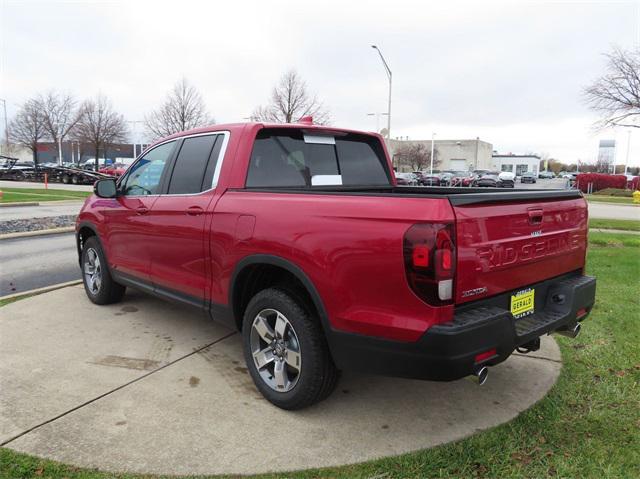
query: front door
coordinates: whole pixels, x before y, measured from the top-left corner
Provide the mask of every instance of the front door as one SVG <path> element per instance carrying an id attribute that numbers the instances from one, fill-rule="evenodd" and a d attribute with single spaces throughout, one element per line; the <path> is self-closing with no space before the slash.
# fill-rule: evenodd
<path id="1" fill-rule="evenodd" d="M 108 249 L 107 254 L 111 268 L 116 271 L 147 283 L 150 281 L 149 269 L 150 265 L 149 244 L 152 240 L 157 227 L 153 222 L 149 214 L 158 197 L 164 176 L 177 141 L 171 141 L 155 147 L 134 163 L 119 185 L 118 195 L 113 203 L 113 207 L 104 209 Z"/>
<path id="2" fill-rule="evenodd" d="M 158 291 L 199 306 L 203 306 L 208 282 L 208 267 L 209 255 L 205 239 L 205 226 L 207 218 L 212 212 L 217 197 L 214 185 L 214 177 L 224 141 L 224 134 L 211 133 L 184 138 L 178 148 L 178 152 L 168 174 L 165 190 L 153 204 L 149 217 L 155 226 L 153 239 L 148 246 L 148 251 L 151 257 L 151 280 Z"/>

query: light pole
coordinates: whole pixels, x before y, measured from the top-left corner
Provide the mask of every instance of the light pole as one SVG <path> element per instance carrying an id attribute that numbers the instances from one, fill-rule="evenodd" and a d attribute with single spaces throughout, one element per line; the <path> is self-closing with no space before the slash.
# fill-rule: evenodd
<path id="1" fill-rule="evenodd" d="M 430 167 L 430 175 L 434 174 L 433 173 L 433 165 L 434 153 L 435 133 L 432 133 L 431 148 Z"/>
<path id="2" fill-rule="evenodd" d="M 384 66 L 387 74 L 389 83 L 388 103 L 388 107 L 387 116 L 388 114 L 387 123 L 387 138 L 390 139 L 391 137 L 390 133 L 391 119 L 391 105 L 392 83 L 392 73 L 379 48 L 375 44 L 370 46 L 377 51 Z"/>

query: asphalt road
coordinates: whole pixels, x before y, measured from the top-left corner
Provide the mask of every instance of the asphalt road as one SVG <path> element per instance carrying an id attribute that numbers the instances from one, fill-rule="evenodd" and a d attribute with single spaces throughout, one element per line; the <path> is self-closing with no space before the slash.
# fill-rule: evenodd
<path id="1" fill-rule="evenodd" d="M 49 202 L 43 202 L 38 206 L 8 206 L 0 207 L 0 221 L 5 221 L 23 219 L 70 215 L 77 215 L 83 205 L 83 201 L 72 201 L 58 202 L 53 203 Z"/>
<path id="2" fill-rule="evenodd" d="M 0 296 L 9 295 L 59 283 L 80 279 L 81 276 L 77 258 L 74 233 L 41 236 L 0 240 Z"/>

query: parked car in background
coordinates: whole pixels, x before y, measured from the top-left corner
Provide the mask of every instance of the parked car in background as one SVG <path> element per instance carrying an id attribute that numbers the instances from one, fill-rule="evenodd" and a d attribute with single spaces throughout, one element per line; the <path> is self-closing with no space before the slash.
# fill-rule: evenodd
<path id="1" fill-rule="evenodd" d="M 538 174 L 538 178 L 541 179 L 553 179 L 555 178 L 555 174 L 551 171 L 542 171 Z"/>
<path id="2" fill-rule="evenodd" d="M 516 175 L 514 173 L 506 171 L 503 171 L 498 173 L 498 175 L 500 182 L 499 186 L 502 187 L 514 188 L 515 186 Z"/>
<path id="3" fill-rule="evenodd" d="M 587 202 L 577 190 L 485 191 L 397 187 L 382 135 L 319 126 L 301 120 L 301 124 L 238 124 L 220 125 L 172 135 L 147 149 L 119 180 L 108 178 L 96 182 L 76 221 L 77 258 L 88 299 L 98 305 L 120 302 L 127 286 L 199 308 L 240 333 L 247 371 L 264 398 L 284 410 L 305 408 L 331 395 L 342 369 L 410 378 L 449 381 L 472 375 L 483 384 L 489 367 L 504 362 L 514 351 L 531 352 L 540 349 L 540 337 L 554 331 L 574 338 L 594 305 L 596 280 L 584 274 L 588 227 Z M 255 393 L 248 390 L 246 401 L 255 401 Z M 504 368 L 500 377 L 509 379 L 510 369 Z"/>
<path id="4" fill-rule="evenodd" d="M 425 174 L 423 177 L 423 185 L 426 186 L 441 186 L 440 178 L 439 174 L 435 173 L 431 174 Z"/>
<path id="5" fill-rule="evenodd" d="M 454 175 L 454 171 L 444 171 L 439 174 L 440 184 L 440 186 L 450 186 Z"/>
<path id="6" fill-rule="evenodd" d="M 535 173 L 531 172 L 524 172 L 520 178 L 520 182 L 523 183 L 536 183 L 537 179 Z"/>
<path id="7" fill-rule="evenodd" d="M 515 184 L 514 180 L 506 179 L 501 179 L 498 172 L 490 172 L 485 174 L 479 178 L 475 179 L 470 186 L 479 187 L 486 187 L 509 188 L 514 188 Z"/>
<path id="8" fill-rule="evenodd" d="M 114 163 L 108 166 L 102 167 L 99 170 L 100 173 L 107 174 L 113 176 L 118 177 L 124 174 L 129 166 L 122 163 Z"/>
<path id="9" fill-rule="evenodd" d="M 407 182 L 403 184 L 414 186 L 418 185 L 418 180 L 415 174 L 411 173 L 396 173 L 396 177 L 401 179 L 402 182 Z"/>

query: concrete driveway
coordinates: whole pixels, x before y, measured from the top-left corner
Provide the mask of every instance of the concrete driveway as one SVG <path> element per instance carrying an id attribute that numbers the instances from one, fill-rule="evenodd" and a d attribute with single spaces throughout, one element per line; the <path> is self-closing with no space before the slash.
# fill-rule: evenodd
<path id="1" fill-rule="evenodd" d="M 558 348 L 553 340 L 545 337 L 541 351 L 527 356 L 516 355 L 492 370 L 486 385 L 481 388 L 467 379 L 445 384 L 345 373 L 331 398 L 304 411 L 288 412 L 277 409 L 261 398 L 244 366 L 239 335 L 208 320 L 203 314 L 130 291 L 121 304 L 103 307 L 91 305 L 78 285 L 27 299 L 0 308 L 0 441 L 5 447 L 67 463 L 106 470 L 171 474 L 238 474 L 294 470 L 354 463 L 435 446 L 508 421 L 543 397 L 557 379 L 561 366 Z"/>

